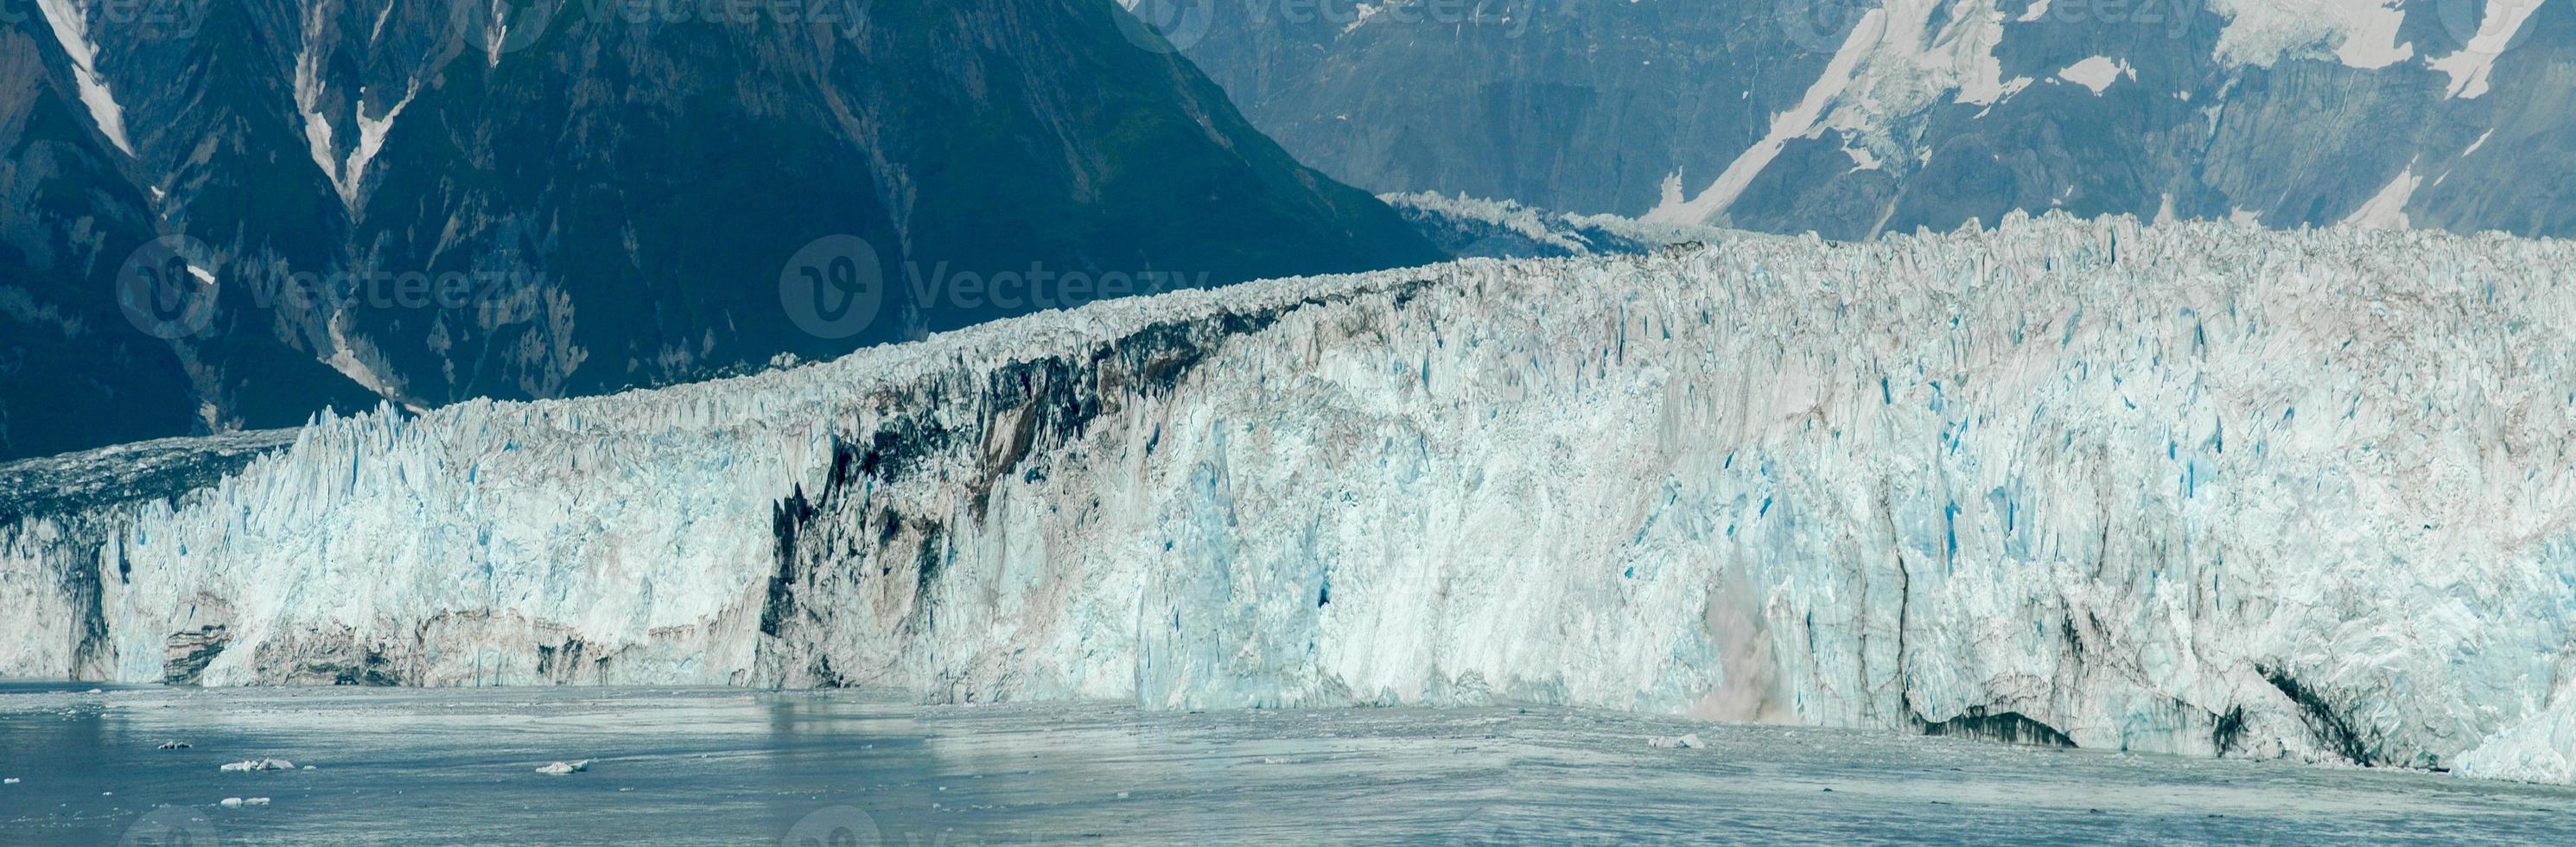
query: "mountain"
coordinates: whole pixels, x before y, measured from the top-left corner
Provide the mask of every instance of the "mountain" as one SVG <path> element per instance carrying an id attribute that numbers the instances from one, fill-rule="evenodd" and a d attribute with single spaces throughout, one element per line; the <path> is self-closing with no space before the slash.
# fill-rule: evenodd
<path id="1" fill-rule="evenodd" d="M 615 396 L 331 418 L 276 446 L 213 438 L 201 449 L 222 473 L 110 485 L 141 454 L 172 465 L 182 447 L 113 451 L 0 466 L 0 494 L 74 492 L 0 522 L 0 604 L 19 613 L 0 641 L 0 675 L 213 685 L 284 683 L 888 686 L 936 703 L 1120 698 L 1151 708 L 1534 702 L 1820 725 L 1982 735 L 2132 751 L 2332 760 L 2564 783 L 2576 779 L 2576 692 L 2564 670 L 2576 599 L 2576 425 L 2575 253 L 2569 242 L 2336 229 L 2289 234 L 2218 221 L 2166 225 L 2009 216 L 1999 229 L 1849 243 L 1755 235 L 1638 256 L 1495 262 L 1250 283 L 1013 319 L 790 370 Z"/>
<path id="2" fill-rule="evenodd" d="M 97 161 L 62 184 L 64 221 L 122 221 L 125 243 L 158 242 L 197 278 L 163 300 L 211 299 L 167 346 L 189 376 L 187 393 L 155 392 L 190 412 L 185 422 L 155 416 L 114 437 L 295 425 L 325 407 L 354 412 L 386 399 L 420 409 L 471 399 L 569 396 L 704 379 L 1108 296 L 1294 274 L 1369 270 L 1443 258 L 1379 201 L 1303 167 L 1246 123 L 1215 86 L 1113 5 L 1085 0 L 1004 0 L 970 5 L 903 0 L 748 5 L 488 0 L 266 0 L 165 4 L 45 0 L 9 27 L 42 75 L 26 82 L 70 122 L 54 131 Z M 114 250 L 30 294 L 28 312 L 90 308 L 127 252 Z M 0 449 L 0 458 L 109 442 L 108 426 L 85 437 L 76 413 L 64 437 Z M 47 140 L 14 134 L 0 140 L 20 150 Z M 150 337 L 115 342 L 148 352 Z"/>
<path id="3" fill-rule="evenodd" d="M 44 22 L 26 18 L 0 30 L 0 194 L 8 194 L 0 215 L 0 457 L 48 454 L 198 431 L 218 424 L 225 384 L 212 360 L 291 365 L 295 358 L 264 333 L 245 333 L 230 342 L 184 337 L 215 319 L 210 312 L 182 302 L 159 302 L 154 291 L 123 288 L 125 282 L 166 278 L 171 293 L 193 293 L 201 282 L 187 271 L 182 239 L 169 238 L 121 137 L 100 131 L 91 111 L 99 90 L 84 68 L 88 58 L 62 53 Z M 266 427 L 303 422 L 300 414 L 258 419 Z M 281 367 L 269 374 L 282 386 L 292 369 Z M 302 364 L 328 374 L 309 358 Z"/>
<path id="4" fill-rule="evenodd" d="M 1461 193 L 1563 210 L 1849 238 L 1997 220 L 2008 211 L 2251 219 L 2273 227 L 2348 224 L 2556 236 L 2576 232 L 2576 195 L 2559 181 L 2530 179 L 2576 165 L 2569 77 L 2576 74 L 2576 4 L 2538 0 L 2361 0 L 2279 4 L 2244 0 L 1802 0 L 1761 4 L 1644 0 L 1478 0 L 1466 3 L 1324 1 L 1318 4 L 1202 3 L 1212 21 L 1183 50 L 1234 96 L 1254 122 L 1304 161 L 1371 191 Z"/>

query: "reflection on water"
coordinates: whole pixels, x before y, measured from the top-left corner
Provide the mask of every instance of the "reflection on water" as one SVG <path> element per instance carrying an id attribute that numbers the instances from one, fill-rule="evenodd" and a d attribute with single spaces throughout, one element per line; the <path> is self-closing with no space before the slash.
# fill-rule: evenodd
<path id="1" fill-rule="evenodd" d="M 0 787 L 0 843 L 258 844 L 432 843 L 877 844 L 1816 841 L 2310 842 L 2378 838 L 2576 843 L 2576 791 L 2395 772 L 2013 748 L 1962 740 L 1777 727 L 1699 724 L 1668 718 L 1544 709 L 1148 713 L 1102 704 L 918 708 L 885 693 L 609 689 L 408 690 L 74 688 L 0 684 L 0 775 L 22 781 Z M 220 772 L 226 761 L 288 758 L 294 771 Z M 1707 747 L 1656 749 L 1646 738 L 1695 731 Z M 541 764 L 595 758 L 582 774 L 541 776 Z M 271 799 L 267 805 L 222 806 L 231 797 Z"/>

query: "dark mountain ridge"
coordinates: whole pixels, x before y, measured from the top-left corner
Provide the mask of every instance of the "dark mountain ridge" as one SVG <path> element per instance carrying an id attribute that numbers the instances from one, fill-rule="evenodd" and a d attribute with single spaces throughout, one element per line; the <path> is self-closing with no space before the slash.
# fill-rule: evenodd
<path id="1" fill-rule="evenodd" d="M 168 379 L 121 388 L 182 409 L 108 438 L 79 431 L 124 407 L 101 400 L 56 405 L 50 418 L 13 407 L 0 459 L 195 430 L 292 426 L 319 409 L 600 393 L 756 369 L 783 358 L 814 359 L 1020 313 L 1161 288 L 1418 264 L 1443 256 L 1376 199 L 1304 168 L 1238 116 L 1223 92 L 1109 4 L 1079 0 L 1013 0 L 968 4 L 889 0 L 770 5 L 354 0 L 232 0 L 132 10 L 96 0 L 50 0 L 8 25 L 12 48 L 45 69 L 12 97 L 46 103 L 50 119 L 0 142 L 82 151 L 84 168 L 12 156 L 57 191 L 61 229 L 114 221 L 119 234 L 76 267 L 58 263 L 11 286 L 36 308 L 85 309 L 93 324 L 125 258 L 147 242 L 196 276 L 156 290 L 177 306 L 208 298 L 163 346 L 148 333 L 115 341 L 123 355 L 176 358 L 188 391 L 174 396 Z M 21 205 L 8 226 L 38 253 L 66 238 Z M 41 350 L 11 331 L 20 358 L 73 355 Z"/>

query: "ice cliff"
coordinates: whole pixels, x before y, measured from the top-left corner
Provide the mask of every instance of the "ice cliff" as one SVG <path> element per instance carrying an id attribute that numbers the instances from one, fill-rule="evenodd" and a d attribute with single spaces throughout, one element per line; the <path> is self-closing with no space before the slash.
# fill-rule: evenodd
<path id="1" fill-rule="evenodd" d="M 792 370 L 649 392 L 323 420 L 221 475 L 108 497 L 40 497 L 99 455 L 15 467 L 0 530 L 0 675 L 198 683 L 896 685 L 938 702 L 1120 697 L 1158 708 L 1527 700 L 1732 718 L 2004 736 L 2100 748 L 2347 760 L 2541 781 L 2576 780 L 2576 248 L 2566 243 L 2414 232 L 2304 231 L 2015 217 L 1998 231 L 1906 236 L 1856 244 L 1752 235 L 1641 256 L 1457 263 L 1410 271 L 1270 281 L 1036 315 Z"/>

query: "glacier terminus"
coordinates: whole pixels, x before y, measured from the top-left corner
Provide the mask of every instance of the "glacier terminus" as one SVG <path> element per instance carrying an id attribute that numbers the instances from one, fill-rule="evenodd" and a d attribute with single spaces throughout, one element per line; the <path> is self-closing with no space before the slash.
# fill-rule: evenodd
<path id="1" fill-rule="evenodd" d="M 1630 256 L 1464 260 L 1425 268 L 1265 281 L 1035 314 L 800 367 L 619 395 L 324 417 L 299 430 L 156 443 L 1 466 L 0 676 L 211 686 L 348 683 L 443 687 L 565 684 L 900 688 L 926 704 L 1115 700 L 1146 710 L 1534 703 L 1742 721 L 1955 734 L 2126 751 L 2354 763 L 2545 783 L 2576 783 L 2576 245 L 2550 239 L 2013 215 L 1998 227 L 1847 242 L 1741 233 Z"/>

